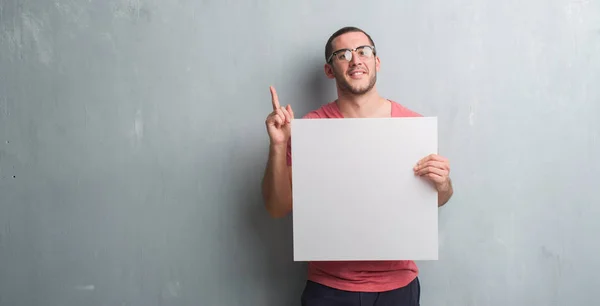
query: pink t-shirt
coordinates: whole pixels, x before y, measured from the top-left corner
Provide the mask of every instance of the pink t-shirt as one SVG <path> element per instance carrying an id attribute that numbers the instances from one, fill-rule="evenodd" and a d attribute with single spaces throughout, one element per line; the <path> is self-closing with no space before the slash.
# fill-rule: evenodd
<path id="1" fill-rule="evenodd" d="M 323 261 L 309 262 L 308 269 L 308 279 L 315 282 L 331 287 L 343 290 L 351 291 L 370 292 L 379 292 L 391 290 L 406 286 L 418 276 L 419 271 L 414 261 L 408 260 L 401 261 L 342 261 L 338 262 L 328 261 Z M 301 118 L 311 119 L 344 118 L 335 101 L 327 104 L 316 110 L 310 112 Z M 421 117 L 421 115 L 408 109 L 396 102 L 390 101 L 392 104 L 391 117 Z M 288 165 L 291 165 L 291 141 L 288 145 L 287 158 Z"/>

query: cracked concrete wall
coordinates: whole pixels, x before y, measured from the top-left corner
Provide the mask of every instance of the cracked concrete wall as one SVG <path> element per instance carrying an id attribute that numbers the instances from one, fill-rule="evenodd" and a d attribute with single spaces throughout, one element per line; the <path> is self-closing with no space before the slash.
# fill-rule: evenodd
<path id="1" fill-rule="evenodd" d="M 299 116 L 335 98 L 334 84 L 323 76 L 324 42 L 339 27 L 354 24 L 372 34 L 383 62 L 377 85 L 382 94 L 420 113 L 439 117 L 440 153 L 450 158 L 456 193 L 451 202 L 440 210 L 440 261 L 421 263 L 422 305 L 593 305 L 596 280 L 600 265 L 600 241 L 593 236 L 600 230 L 597 190 L 600 167 L 600 9 L 598 2 L 561 0 L 509 1 L 381 1 L 373 3 L 350 1 L 256 2 L 123 0 L 0 0 L 0 305 L 298 305 L 305 275 L 305 264 L 292 262 L 291 218 L 271 221 L 263 210 L 259 187 L 268 148 L 264 120 L 271 107 L 268 85 L 275 85 L 282 103 L 290 103 Z"/>

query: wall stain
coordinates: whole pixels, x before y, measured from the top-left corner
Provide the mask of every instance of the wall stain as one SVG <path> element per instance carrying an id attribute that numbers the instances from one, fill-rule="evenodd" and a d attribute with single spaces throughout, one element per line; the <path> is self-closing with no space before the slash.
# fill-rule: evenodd
<path id="1" fill-rule="evenodd" d="M 128 18 L 134 20 L 134 21 L 141 20 L 151 21 L 151 12 L 145 3 L 139 0 L 122 0 L 120 1 L 112 2 L 111 5 L 113 16 L 116 18 Z"/>

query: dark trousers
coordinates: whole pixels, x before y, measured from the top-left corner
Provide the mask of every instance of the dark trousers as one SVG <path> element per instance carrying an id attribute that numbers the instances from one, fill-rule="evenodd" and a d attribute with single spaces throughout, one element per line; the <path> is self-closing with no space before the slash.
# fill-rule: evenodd
<path id="1" fill-rule="evenodd" d="M 340 290 L 328 287 L 311 281 L 307 281 L 306 285 L 301 297 L 301 305 L 304 306 L 420 306 L 420 283 L 418 278 L 415 279 L 405 287 L 385 292 L 353 292 Z"/>

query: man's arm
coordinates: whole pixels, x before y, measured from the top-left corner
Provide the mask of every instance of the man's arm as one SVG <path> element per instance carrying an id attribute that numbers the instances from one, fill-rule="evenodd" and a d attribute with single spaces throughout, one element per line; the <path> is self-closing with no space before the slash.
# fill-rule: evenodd
<path id="1" fill-rule="evenodd" d="M 289 104 L 285 107 L 281 107 L 275 89 L 271 86 L 270 88 L 272 99 L 273 112 L 266 118 L 266 125 L 270 140 L 269 152 L 269 156 L 262 182 L 262 193 L 266 208 L 272 217 L 282 217 L 291 211 L 292 204 L 291 166 L 288 166 L 287 159 L 288 146 L 290 143 L 291 129 L 290 124 L 294 116 L 293 110 Z"/>
<path id="2" fill-rule="evenodd" d="M 447 185 L 442 187 L 438 190 L 438 207 L 440 207 L 444 205 L 449 201 L 453 194 L 453 189 L 451 179 L 448 177 Z"/>
<path id="3" fill-rule="evenodd" d="M 292 210 L 292 197 L 291 166 L 287 166 L 287 148 L 284 144 L 283 146 L 269 146 L 269 156 L 262 182 L 262 193 L 266 209 L 272 217 L 277 218 L 286 216 Z"/>

